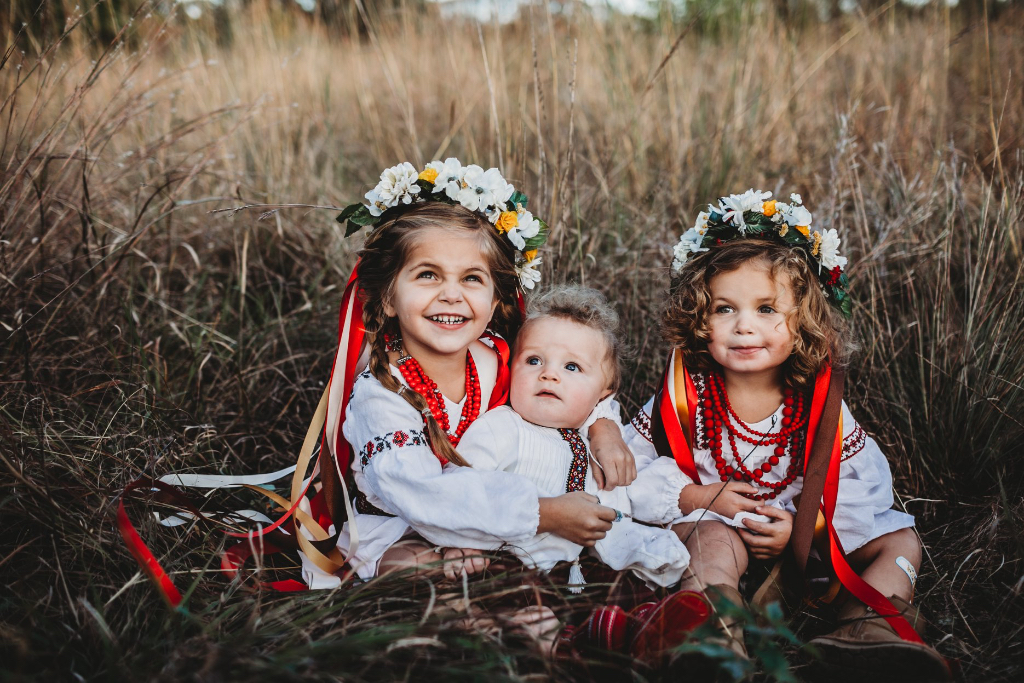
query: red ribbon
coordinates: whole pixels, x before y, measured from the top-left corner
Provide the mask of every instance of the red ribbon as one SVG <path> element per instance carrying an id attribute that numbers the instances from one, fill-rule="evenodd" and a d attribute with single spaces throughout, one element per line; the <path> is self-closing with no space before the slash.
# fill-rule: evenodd
<path id="1" fill-rule="evenodd" d="M 229 577 L 234 578 L 247 560 L 254 554 L 252 544 L 244 542 L 234 545 L 226 550 L 221 559 L 221 567 Z M 292 579 L 269 582 L 259 582 L 259 586 L 282 592 L 296 592 L 309 590 L 305 583 Z M 262 542 L 261 547 L 262 555 L 274 554 L 282 550 L 270 542 Z"/>
<path id="2" fill-rule="evenodd" d="M 125 506 L 125 498 L 131 491 L 141 488 L 158 489 L 168 495 L 202 522 L 207 521 L 204 515 L 184 496 L 173 487 L 148 477 L 141 477 L 126 486 L 122 492 L 116 516 L 117 526 L 129 550 L 147 576 L 154 584 L 161 596 L 171 608 L 176 608 L 181 604 L 183 597 L 157 559 L 144 542 L 129 518 Z"/>
<path id="3" fill-rule="evenodd" d="M 334 381 L 334 371 L 337 361 L 337 354 L 345 353 L 343 388 L 340 407 L 337 419 L 343 422 L 356 377 L 355 370 L 365 337 L 365 329 L 362 323 L 362 304 L 358 295 L 358 261 L 349 278 L 342 300 L 339 313 L 339 318 L 337 350 L 332 367 L 330 382 Z M 338 429 L 334 446 L 334 452 L 339 473 L 343 478 L 347 473 L 352 457 L 351 447 L 344 438 L 342 430 Z M 346 350 L 340 347 L 346 324 L 346 313 L 349 309 L 349 302 L 352 301 L 349 330 L 349 342 Z"/>
<path id="4" fill-rule="evenodd" d="M 487 333 L 484 338 L 490 341 L 493 349 L 498 357 L 498 365 L 495 385 L 490 396 L 488 404 L 488 410 L 507 403 L 510 386 L 510 371 L 509 366 L 510 348 L 507 342 L 499 335 Z"/>
<path id="5" fill-rule="evenodd" d="M 659 392 L 656 396 L 653 408 L 655 413 L 652 425 L 652 436 L 659 455 L 672 455 L 681 471 L 695 483 L 701 482 L 690 445 L 689 435 L 693 433 L 693 424 L 696 408 L 696 390 L 688 373 L 683 369 L 686 389 L 687 423 L 685 427 L 681 424 L 679 413 L 677 409 L 678 396 L 674 398 L 670 381 L 675 356 L 673 352 L 670 357 Z"/>

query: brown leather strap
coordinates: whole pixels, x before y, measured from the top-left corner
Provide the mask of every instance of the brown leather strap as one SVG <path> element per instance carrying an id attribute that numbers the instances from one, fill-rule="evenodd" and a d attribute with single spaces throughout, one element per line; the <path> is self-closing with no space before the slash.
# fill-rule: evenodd
<path id="1" fill-rule="evenodd" d="M 791 546 L 798 565 L 802 573 L 805 571 L 814 535 L 817 514 L 820 507 L 831 455 L 841 415 L 845 372 L 841 370 L 833 370 L 821 419 L 814 440 L 805 472 L 798 510 L 794 521 L 791 539 Z"/>
<path id="2" fill-rule="evenodd" d="M 346 509 L 339 477 L 333 455 L 325 442 L 320 459 L 320 480 L 322 484 L 325 504 L 330 518 L 336 529 L 340 530 L 342 525 L 347 519 Z"/>

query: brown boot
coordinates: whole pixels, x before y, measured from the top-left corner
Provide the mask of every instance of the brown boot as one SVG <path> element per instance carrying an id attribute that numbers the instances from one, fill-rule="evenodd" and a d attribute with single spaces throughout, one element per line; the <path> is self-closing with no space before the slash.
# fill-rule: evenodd
<path id="1" fill-rule="evenodd" d="M 883 681 L 918 681 L 926 683 L 952 680 L 952 673 L 944 658 L 934 649 L 925 644 L 904 641 L 886 619 L 852 597 L 839 613 L 839 628 L 831 634 L 813 639 L 809 642 L 821 652 L 824 664 L 832 675 L 839 675 L 840 679 L 864 681 L 867 675 L 875 683 Z M 918 633 L 923 633 L 926 625 L 917 607 L 896 596 L 891 596 L 890 601 Z"/>

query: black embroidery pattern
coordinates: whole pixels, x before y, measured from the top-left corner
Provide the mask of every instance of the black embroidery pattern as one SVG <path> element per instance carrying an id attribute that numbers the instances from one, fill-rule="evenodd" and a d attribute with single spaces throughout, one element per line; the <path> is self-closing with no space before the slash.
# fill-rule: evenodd
<path id="1" fill-rule="evenodd" d="M 698 399 L 696 410 L 696 415 L 692 416 L 695 428 L 694 441 L 694 447 L 697 449 L 707 449 L 710 447 L 707 441 L 704 429 L 704 409 L 709 406 L 705 406 L 705 399 L 706 379 L 703 374 L 695 373 L 691 373 L 691 378 L 695 387 Z"/>
<path id="2" fill-rule="evenodd" d="M 588 463 L 588 450 L 578 430 L 563 428 L 557 431 L 569 445 L 573 455 L 566 483 L 566 492 L 583 491 L 585 485 Z"/>
<path id="3" fill-rule="evenodd" d="M 852 433 L 843 439 L 843 445 L 841 461 L 845 461 L 862 451 L 866 444 L 867 435 L 862 428 L 858 424 Z"/>
<path id="4" fill-rule="evenodd" d="M 647 441 L 652 442 L 651 429 L 651 417 L 641 408 L 631 420 L 631 424 L 641 436 L 645 438 Z"/>
<path id="5" fill-rule="evenodd" d="M 352 404 L 356 387 L 355 381 L 361 378 L 371 378 L 372 376 L 368 368 L 361 373 L 357 377 L 353 382 L 353 386 L 349 396 L 348 402 Z"/>
<path id="6" fill-rule="evenodd" d="M 427 438 L 421 430 L 411 430 L 405 431 L 397 430 L 380 436 L 375 436 L 365 444 L 359 453 L 360 464 L 365 468 L 375 455 L 387 450 L 409 446 L 427 445 Z"/>

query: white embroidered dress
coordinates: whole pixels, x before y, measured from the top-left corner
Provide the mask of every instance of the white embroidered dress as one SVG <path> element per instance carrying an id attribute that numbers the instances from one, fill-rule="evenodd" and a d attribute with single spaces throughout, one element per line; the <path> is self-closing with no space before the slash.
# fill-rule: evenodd
<path id="1" fill-rule="evenodd" d="M 525 542 L 535 535 L 539 522 L 539 494 L 536 485 L 527 478 L 501 471 L 486 472 L 449 465 L 443 468 L 429 446 L 421 414 L 402 397 L 384 387 L 367 370 L 356 378 L 341 431 L 353 450 L 352 473 L 358 491 L 349 491 L 353 496 L 362 495 L 367 503 L 387 515 L 357 511 L 343 526 L 337 544 L 357 576 L 367 580 L 376 576 L 381 557 L 394 544 L 413 532 L 439 546 L 490 549 L 508 543 Z M 496 365 L 494 351 L 480 343 L 471 347 L 481 380 L 481 411 L 486 410 L 494 384 Z M 340 586 L 340 577 L 322 572 L 300 551 L 303 578 L 311 589 L 328 589 Z M 452 431 L 457 427 L 466 400 L 456 403 L 444 397 Z M 601 417 L 617 416 L 618 405 L 606 398 L 585 425 Z M 391 366 L 391 372 L 400 383 L 406 384 L 398 368 Z"/>
<path id="2" fill-rule="evenodd" d="M 627 487 L 619 487 L 611 491 L 598 490 L 589 461 L 589 447 L 585 438 L 574 430 L 560 430 L 536 425 L 526 421 L 509 407 L 503 405 L 478 418 L 466 431 L 459 446 L 459 452 L 476 471 L 502 471 L 519 475 L 536 485 L 539 495 L 549 497 L 561 495 L 571 490 L 582 490 L 597 496 L 602 504 L 620 511 L 625 515 L 593 548 L 593 554 L 614 570 L 631 569 L 650 583 L 667 586 L 677 583 L 689 562 L 689 554 L 677 536 L 670 530 L 633 523 Z M 560 561 L 575 561 L 585 548 L 552 533 L 543 533 L 505 546 L 527 565 L 548 571 Z M 499 517 L 505 515 L 508 506 L 503 502 L 494 506 Z"/>
<path id="3" fill-rule="evenodd" d="M 842 407 L 843 447 L 837 502 L 833 522 L 845 552 L 852 552 L 874 539 L 897 530 L 914 526 L 914 516 L 892 509 L 894 501 L 891 472 L 886 458 L 874 440 L 863 431 L 844 402 Z M 677 502 L 682 488 L 693 483 L 710 484 L 722 482 L 709 448 L 701 420 L 697 420 L 693 452 L 695 463 L 701 482 L 694 482 L 681 471 L 672 457 L 659 457 L 651 440 L 650 425 L 654 401 L 652 397 L 624 430 L 624 438 L 637 460 L 638 478 L 629 488 L 635 518 L 648 522 L 664 524 L 716 520 L 738 527 L 745 517 L 769 521 L 761 515 L 742 513 L 731 519 L 702 508 L 684 516 Z M 773 445 L 752 445 L 736 440 L 747 469 L 753 470 L 767 462 L 774 453 Z M 774 499 L 764 503 L 795 513 L 794 499 L 802 490 L 803 478 L 799 477 Z M 773 415 L 748 427 L 763 433 L 777 433 L 781 428 L 783 405 Z M 766 481 L 777 482 L 783 479 L 790 463 L 788 451 L 770 472 L 761 476 Z M 703 396 L 704 376 L 694 373 L 693 378 L 699 396 Z M 727 462 L 734 456 L 727 443 L 723 449 Z M 668 387 L 675 387 L 674 377 L 668 377 Z M 698 405 L 698 415 L 704 406 Z"/>

